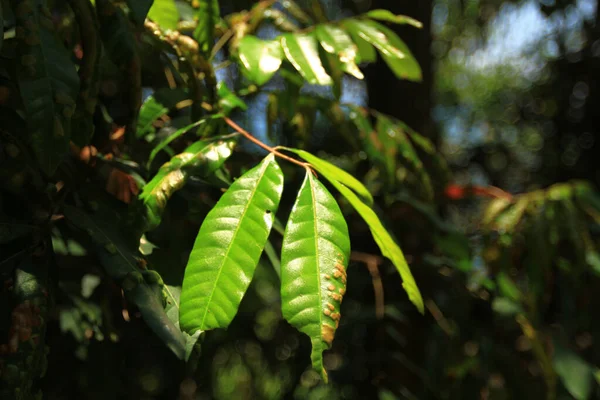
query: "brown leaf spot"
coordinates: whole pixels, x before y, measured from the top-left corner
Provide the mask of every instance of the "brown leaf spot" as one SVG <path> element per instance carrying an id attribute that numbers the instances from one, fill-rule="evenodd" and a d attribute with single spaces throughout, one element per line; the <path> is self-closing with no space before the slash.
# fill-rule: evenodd
<path id="1" fill-rule="evenodd" d="M 335 290 L 335 286 L 333 284 L 329 284 L 328 286 L 328 290 L 332 291 Z"/>
<path id="2" fill-rule="evenodd" d="M 333 304 L 329 303 L 328 302 L 327 306 L 331 311 L 335 310 L 335 306 Z"/>
<path id="3" fill-rule="evenodd" d="M 322 340 L 328 344 L 330 347 L 332 343 L 334 338 L 335 333 L 334 328 L 326 324 L 322 324 L 321 331 Z"/>
<path id="4" fill-rule="evenodd" d="M 323 312 L 326 316 L 330 316 L 331 315 L 331 311 L 328 309 L 324 309 Z"/>

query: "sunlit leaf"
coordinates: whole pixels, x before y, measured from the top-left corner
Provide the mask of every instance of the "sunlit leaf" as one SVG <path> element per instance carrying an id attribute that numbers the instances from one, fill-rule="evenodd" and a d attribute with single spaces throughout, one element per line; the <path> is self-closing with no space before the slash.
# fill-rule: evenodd
<path id="1" fill-rule="evenodd" d="M 362 73 L 356 64 L 356 59 L 358 50 L 351 38 L 345 31 L 338 27 L 327 24 L 320 24 L 315 27 L 315 33 L 321 45 L 326 52 L 332 54 L 340 61 L 342 70 L 358 79 L 363 79 L 364 77 Z"/>
<path id="2" fill-rule="evenodd" d="M 148 164 L 149 166 L 161 150 L 165 149 L 170 143 L 178 138 L 192 129 L 197 127 L 205 123 L 213 118 L 219 118 L 215 115 L 202 119 L 184 127 L 179 129 L 171 134 L 166 138 L 161 141 L 152 151 L 149 157 Z"/>
<path id="3" fill-rule="evenodd" d="M 133 21 L 138 25 L 142 25 L 147 16 L 149 11 L 153 5 L 154 0 L 126 0 L 127 5 L 131 12 L 131 16 Z"/>
<path id="4" fill-rule="evenodd" d="M 236 314 L 241 300 L 249 285 L 271 229 L 283 188 L 283 173 L 271 153 L 263 161 L 236 180 L 206 217 L 199 231 L 186 268 L 181 297 L 180 320 L 182 329 L 191 334 L 199 330 L 227 327 Z"/>
<path id="5" fill-rule="evenodd" d="M 240 40 L 238 50 L 238 56 L 242 67 L 242 72 L 246 77 L 257 85 L 261 86 L 268 82 L 279 69 L 284 55 L 279 41 L 265 41 L 252 35 L 246 35 Z"/>
<path id="6" fill-rule="evenodd" d="M 196 28 L 194 31 L 193 36 L 196 40 L 198 42 L 201 53 L 205 56 L 209 55 L 214 43 L 214 35 L 215 27 L 218 23 L 220 19 L 220 12 L 218 0 L 198 0 L 199 6 L 196 12 L 196 16 L 198 23 Z"/>
<path id="7" fill-rule="evenodd" d="M 351 32 L 370 43 L 378 49 L 381 55 L 388 66 L 394 73 L 399 78 L 417 81 L 422 80 L 422 73 L 420 67 L 412 54 L 404 42 L 390 29 L 374 21 L 349 19 L 344 22 Z"/>
<path id="8" fill-rule="evenodd" d="M 321 174 L 331 181 L 334 180 L 343 184 L 358 194 L 361 198 L 361 200 L 369 205 L 373 205 L 373 197 L 366 187 L 359 181 L 350 174 L 338 167 L 330 163 L 303 150 L 288 148 L 284 148 L 287 150 L 293 152 L 308 162 Z"/>
<path id="9" fill-rule="evenodd" d="M 396 15 L 388 10 L 381 9 L 371 10 L 365 14 L 370 18 L 392 23 L 399 24 L 408 24 L 413 26 L 417 28 L 422 28 L 423 24 L 419 21 L 411 17 L 403 15 Z"/>
<path id="10" fill-rule="evenodd" d="M 99 209 L 89 214 L 76 207 L 70 206 L 64 206 L 64 215 L 70 223 L 86 232 L 94 243 L 98 257 L 107 274 L 114 279 L 124 288 L 127 298 L 138 307 L 145 322 L 179 358 L 185 359 L 185 339 L 181 332 L 168 318 L 163 307 L 162 301 L 155 293 L 152 287 L 144 279 L 141 266 L 142 258 L 138 251 L 135 241 L 128 240 L 119 229 L 117 217 L 107 210 L 105 205 L 99 204 Z"/>
<path id="11" fill-rule="evenodd" d="M 221 167 L 227 158 L 231 155 L 235 142 L 231 140 L 227 141 L 220 140 L 211 143 L 199 142 L 194 143 L 161 167 L 153 179 L 145 185 L 140 196 L 148 211 L 149 231 L 159 225 L 161 217 L 168 200 L 174 192 L 181 189 L 186 183 L 190 176 L 205 177 L 212 174 Z"/>
<path id="12" fill-rule="evenodd" d="M 377 53 L 375 47 L 359 35 L 359 32 L 352 29 L 347 26 L 343 26 L 348 28 L 348 33 L 351 35 L 352 39 L 357 47 L 358 51 L 356 59 L 356 64 L 367 63 L 374 63 L 377 59 Z"/>
<path id="13" fill-rule="evenodd" d="M 281 36 L 281 44 L 287 58 L 296 69 L 309 84 L 328 85 L 332 83 L 331 78 L 326 72 L 319 56 L 317 40 L 313 34 L 285 34 Z"/>
<path id="14" fill-rule="evenodd" d="M 233 110 L 237 108 L 243 110 L 247 110 L 247 106 L 245 102 L 229 89 L 225 82 L 222 81 L 217 84 L 217 93 L 219 97 L 219 106 L 222 112 L 227 115 Z"/>
<path id="15" fill-rule="evenodd" d="M 331 347 L 340 318 L 340 307 L 346 288 L 346 273 L 350 252 L 350 243 L 347 224 L 336 201 L 323 185 L 308 171 L 287 224 L 282 246 L 281 265 L 281 295 L 283 316 L 292 325 L 310 337 L 312 345 L 311 359 L 313 367 L 327 382 L 327 375 L 323 363 L 322 352 Z"/>
<path id="16" fill-rule="evenodd" d="M 332 185 L 343 195 L 365 221 L 369 227 L 374 239 L 384 256 L 390 259 L 398 271 L 403 281 L 402 285 L 408 295 L 409 299 L 417 308 L 422 313 L 424 313 L 424 305 L 422 297 L 413 277 L 409 267 L 400 248 L 394 241 L 383 225 L 374 211 L 360 200 L 354 192 L 342 184 L 335 180 L 331 180 Z"/>
<path id="17" fill-rule="evenodd" d="M 179 12 L 175 4 L 175 0 L 154 0 L 152 5 L 147 14 L 147 17 L 151 20 L 157 23 L 161 28 L 174 30 L 177 29 L 177 24 L 180 18 L 179 16 Z"/>
<path id="18" fill-rule="evenodd" d="M 54 24 L 48 15 L 42 12 L 42 7 L 35 6 L 30 2 L 23 3 L 12 1 L 13 10 L 19 8 L 16 14 L 17 30 L 25 33 L 18 37 L 17 55 L 20 62 L 16 68 L 20 92 L 27 114 L 26 118 L 30 144 L 41 167 L 48 174 L 52 174 L 68 152 L 71 135 L 71 121 L 79 88 L 79 78 L 69 52 L 54 32 Z"/>

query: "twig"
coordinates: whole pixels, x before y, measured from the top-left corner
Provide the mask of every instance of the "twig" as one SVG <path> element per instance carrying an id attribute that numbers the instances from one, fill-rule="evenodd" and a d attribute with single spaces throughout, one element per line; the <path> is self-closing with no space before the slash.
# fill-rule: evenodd
<path id="1" fill-rule="evenodd" d="M 350 260 L 364 263 L 367 267 L 372 278 L 375 297 L 375 310 L 377 319 L 381 320 L 384 316 L 384 290 L 378 268 L 383 261 L 381 257 L 371 254 L 353 251 L 350 256 Z"/>
<path id="2" fill-rule="evenodd" d="M 454 335 L 454 331 L 449 323 L 437 305 L 433 300 L 429 299 L 425 303 L 425 305 L 428 309 L 440 327 L 447 335 L 451 337 Z"/>
<path id="3" fill-rule="evenodd" d="M 267 145 L 256 138 L 251 134 L 239 126 L 234 121 L 227 117 L 223 117 L 224 120 L 229 126 L 255 144 L 268 151 L 276 156 L 307 169 L 312 172 L 312 169 L 309 163 L 302 162 L 281 153 L 274 148 Z"/>

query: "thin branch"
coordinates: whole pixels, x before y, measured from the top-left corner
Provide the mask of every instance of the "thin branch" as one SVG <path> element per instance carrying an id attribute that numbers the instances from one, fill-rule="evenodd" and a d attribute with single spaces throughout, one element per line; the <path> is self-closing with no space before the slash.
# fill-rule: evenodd
<path id="1" fill-rule="evenodd" d="M 350 260 L 364 263 L 367 267 L 372 278 L 375 297 L 375 310 L 377 319 L 381 320 L 384 316 L 384 291 L 378 267 L 384 260 L 379 256 L 371 254 L 353 251 L 350 256 Z"/>
<path id="2" fill-rule="evenodd" d="M 312 171 L 310 164 L 303 162 L 297 160 L 286 155 L 281 153 L 274 148 L 267 145 L 256 138 L 251 134 L 239 126 L 234 121 L 227 117 L 223 117 L 224 121 L 231 127 L 236 131 L 255 144 L 268 151 L 276 156 L 286 160 L 292 163 Z"/>

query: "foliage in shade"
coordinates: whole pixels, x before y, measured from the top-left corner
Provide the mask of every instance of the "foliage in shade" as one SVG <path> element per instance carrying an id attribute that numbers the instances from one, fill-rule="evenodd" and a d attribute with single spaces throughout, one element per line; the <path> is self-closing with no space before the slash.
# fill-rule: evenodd
<path id="1" fill-rule="evenodd" d="M 70 206 L 65 206 L 65 215 L 73 225 L 87 233 L 95 247 L 96 253 L 107 274 L 122 286 L 128 299 L 138 307 L 144 319 L 149 326 L 173 352 L 177 357 L 184 359 L 186 355 L 185 345 L 186 341 L 181 332 L 167 316 L 161 299 L 153 288 L 158 283 L 151 283 L 146 280 L 147 271 L 143 269 L 144 262 L 137 249 L 137 245 L 130 240 L 126 240 L 119 230 L 118 221 L 112 213 L 107 209 L 107 205 L 99 205 L 99 209 L 89 214 L 76 207 Z"/>
<path id="2" fill-rule="evenodd" d="M 199 330 L 206 330 L 227 327 L 235 315 L 240 302 L 251 280 L 271 229 L 283 189 L 283 174 L 272 154 L 255 167 L 236 180 L 204 219 L 193 248 L 187 265 L 181 294 L 180 323 L 183 330 L 191 334 Z"/>
<path id="3" fill-rule="evenodd" d="M 50 12 L 45 3 L 38 4 L 32 0 L 19 1 L 13 0 L 10 4 L 15 11 L 17 25 L 16 29 L 21 33 L 18 37 L 17 57 L 20 62 L 16 69 L 21 97 L 26 110 L 30 144 L 43 171 L 48 175 L 52 175 L 67 153 L 71 136 L 71 121 L 79 89 L 79 78 L 74 66 L 70 61 L 70 55 L 56 35 Z"/>
<path id="4" fill-rule="evenodd" d="M 308 170 L 287 223 L 282 247 L 281 262 L 281 292 L 283 317 L 292 325 L 310 337 L 312 345 L 311 357 L 313 368 L 321 373 L 323 379 L 327 382 L 327 374 L 323 365 L 322 352 L 331 347 L 340 319 L 340 305 L 346 290 L 346 274 L 350 253 L 350 244 L 347 226 L 339 207 L 333 197 L 327 190 Z"/>
<path id="5" fill-rule="evenodd" d="M 126 0 L 127 5 L 131 11 L 131 16 L 133 21 L 138 25 L 142 25 L 147 16 L 149 11 L 155 2 L 154 0 Z"/>
<path id="6" fill-rule="evenodd" d="M 198 21 L 196 29 L 194 31 L 194 37 L 198 43 L 201 53 L 205 56 L 210 55 L 210 52 L 214 43 L 214 30 L 220 19 L 220 12 L 218 0 L 199 0 L 199 6 L 196 12 L 196 16 Z"/>

